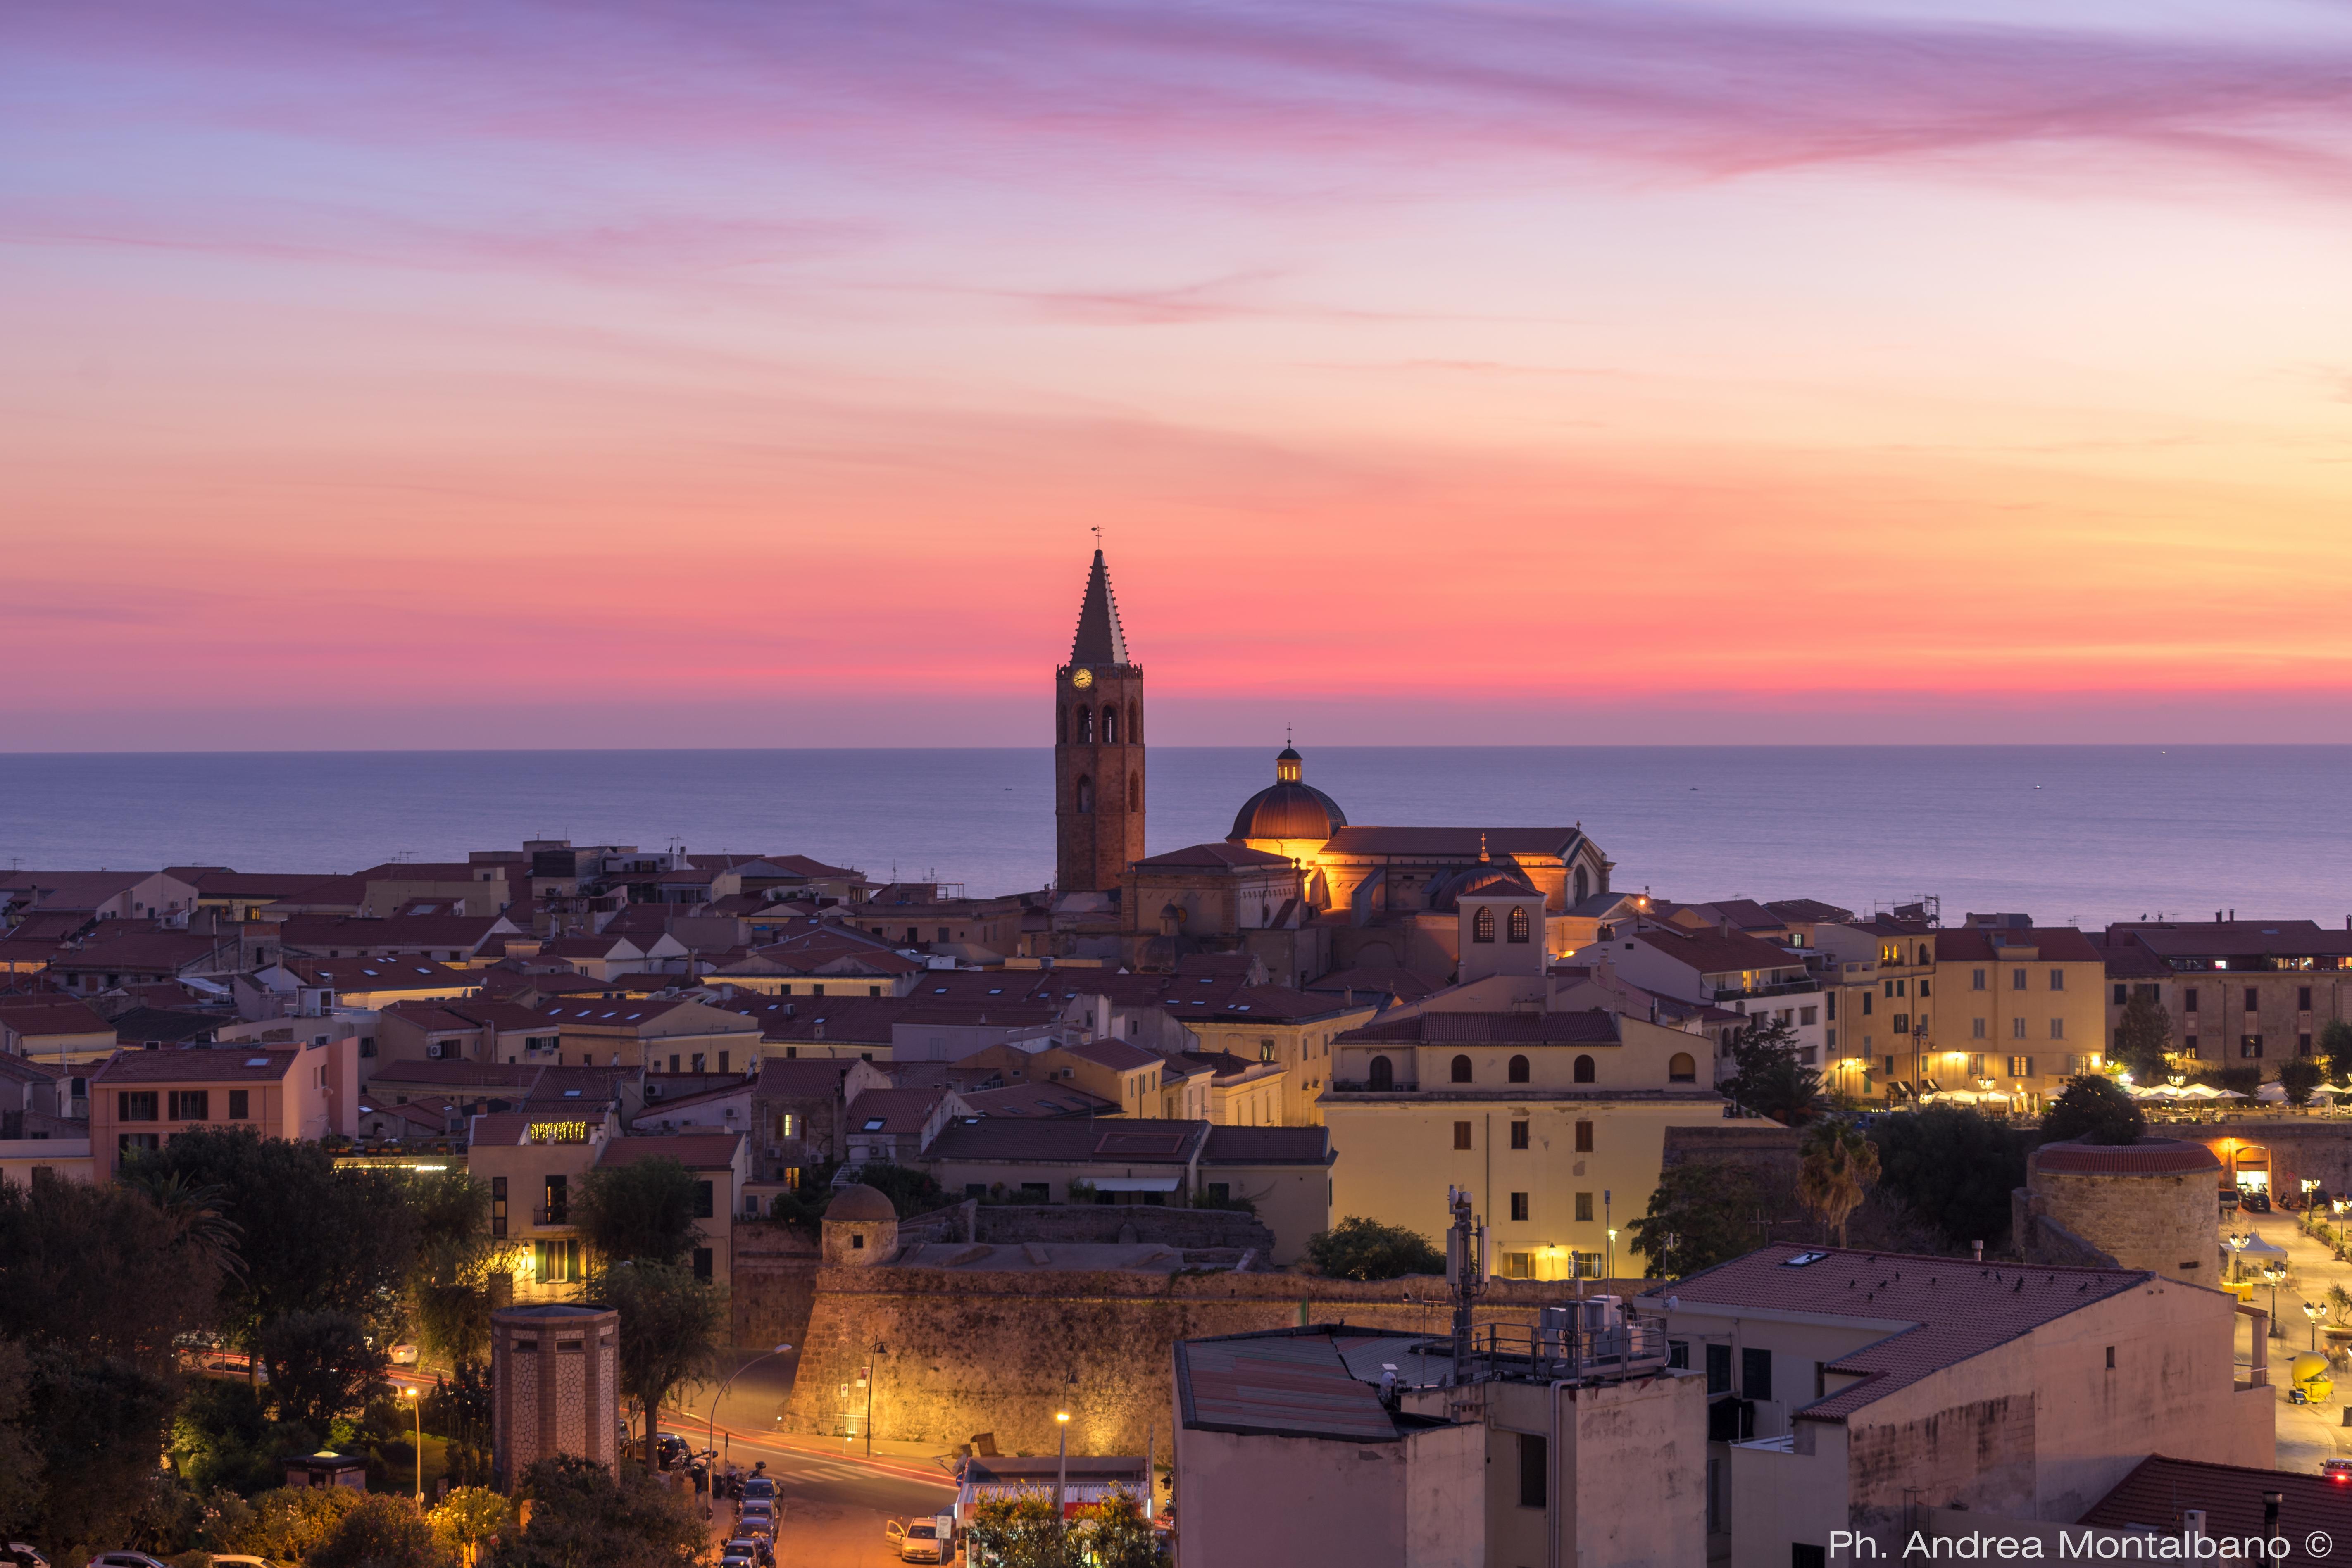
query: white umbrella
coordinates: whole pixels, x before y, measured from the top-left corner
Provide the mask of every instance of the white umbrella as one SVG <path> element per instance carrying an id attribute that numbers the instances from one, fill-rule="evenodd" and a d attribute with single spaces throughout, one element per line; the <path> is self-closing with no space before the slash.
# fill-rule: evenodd
<path id="1" fill-rule="evenodd" d="M 2273 1080 L 2261 1084 L 2255 1098 L 2264 1102 L 2282 1103 L 2287 1100 L 2287 1091 L 2283 1084 Z"/>
<path id="2" fill-rule="evenodd" d="M 2185 1086 L 2178 1091 L 2179 1097 L 2186 1100 L 2213 1100 L 2231 1095 L 2231 1091 L 2224 1090 L 2206 1083 L 2197 1083 Z M 2244 1098 L 2242 1096 L 2231 1096 L 2235 1098 Z"/>

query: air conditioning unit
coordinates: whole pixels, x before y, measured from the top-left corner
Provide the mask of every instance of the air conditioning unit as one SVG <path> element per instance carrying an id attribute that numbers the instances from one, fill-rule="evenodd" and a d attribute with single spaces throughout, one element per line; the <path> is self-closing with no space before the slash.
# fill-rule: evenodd
<path id="1" fill-rule="evenodd" d="M 441 1058 L 444 1054 L 444 1045 L 440 1042 L 428 1042 L 426 1051 L 427 1058 L 437 1059 Z"/>

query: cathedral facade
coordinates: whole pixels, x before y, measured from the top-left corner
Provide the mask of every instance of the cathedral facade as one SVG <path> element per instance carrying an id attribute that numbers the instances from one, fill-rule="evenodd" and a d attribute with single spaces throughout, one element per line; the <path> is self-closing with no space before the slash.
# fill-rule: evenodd
<path id="1" fill-rule="evenodd" d="M 1574 948 L 1576 909 L 1609 895 L 1613 862 L 1577 826 L 1391 826 L 1352 825 L 1336 799 L 1306 782 L 1304 758 L 1288 745 L 1276 756 L 1275 782 L 1243 802 L 1225 841 L 1147 855 L 1143 671 L 1129 653 L 1102 551 L 1096 550 L 1087 577 L 1069 661 L 1054 670 L 1057 951 L 1136 969 L 1168 969 L 1189 952 L 1250 952 L 1294 985 L 1346 966 L 1405 968 L 1436 980 L 1542 966 Z"/>

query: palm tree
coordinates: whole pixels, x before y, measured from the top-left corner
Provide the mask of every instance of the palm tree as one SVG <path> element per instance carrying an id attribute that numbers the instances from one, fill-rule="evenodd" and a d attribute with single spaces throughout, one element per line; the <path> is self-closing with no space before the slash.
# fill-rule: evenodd
<path id="1" fill-rule="evenodd" d="M 1849 1218 L 1880 1174 L 1877 1146 L 1849 1122 L 1827 1118 L 1810 1128 L 1800 1143 L 1799 1194 L 1807 1205 L 1823 1218 L 1825 1228 L 1835 1230 L 1838 1246 L 1844 1247 Z"/>
<path id="2" fill-rule="evenodd" d="M 224 1189 L 220 1185 L 192 1183 L 182 1172 L 142 1171 L 135 1164 L 122 1173 L 123 1182 L 146 1194 L 164 1215 L 172 1228 L 174 1247 L 184 1247 L 198 1261 L 227 1277 L 242 1279 L 246 1267 L 241 1253 L 242 1227 L 223 1212 Z"/>

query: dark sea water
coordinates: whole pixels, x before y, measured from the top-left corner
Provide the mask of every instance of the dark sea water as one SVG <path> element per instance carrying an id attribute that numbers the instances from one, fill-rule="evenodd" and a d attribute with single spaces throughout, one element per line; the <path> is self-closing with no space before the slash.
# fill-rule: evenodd
<path id="1" fill-rule="evenodd" d="M 1680 899 L 1816 897 L 1862 910 L 1935 894 L 1949 921 L 1970 910 L 2028 910 L 2044 922 L 2097 922 L 2166 910 L 2208 920 L 2216 909 L 2340 922 L 2352 913 L 2352 747 L 2023 747 L 1331 748 L 1308 752 L 1306 773 L 1359 824 L 1582 825 L 1617 864 L 1616 882 Z M 745 852 L 799 852 L 875 873 L 959 882 L 975 895 L 1042 886 L 1052 876 L 1051 759 L 1046 750 L 0 754 L 0 862 L 46 869 L 210 862 L 244 869 L 347 871 L 389 858 L 446 859 L 536 837 Z M 1153 748 L 1149 847 L 1154 853 L 1226 835 L 1240 802 L 1272 777 L 1272 756 L 1260 749 Z"/>

